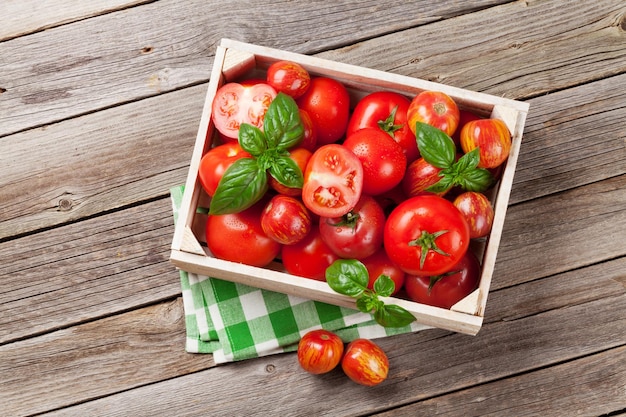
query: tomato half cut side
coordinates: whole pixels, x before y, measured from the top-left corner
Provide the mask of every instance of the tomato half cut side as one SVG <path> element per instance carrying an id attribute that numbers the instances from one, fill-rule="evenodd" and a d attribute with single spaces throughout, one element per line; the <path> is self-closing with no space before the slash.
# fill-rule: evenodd
<path id="1" fill-rule="evenodd" d="M 349 150 L 341 145 L 335 144 L 329 144 L 321 147 L 313 153 L 307 165 L 304 175 L 304 183 L 302 191 L 302 198 L 306 207 L 317 215 L 325 217 L 340 217 L 348 213 L 359 201 L 363 187 L 363 168 L 359 158 Z"/>
<path id="2" fill-rule="evenodd" d="M 277 93 L 273 87 L 265 83 L 241 84 L 232 82 L 225 84 L 218 89 L 212 103 L 212 111 L 211 116 L 216 128 L 223 138 L 237 139 L 240 125 L 243 123 L 247 123 L 262 129 L 264 116 L 272 100 L 276 97 Z"/>

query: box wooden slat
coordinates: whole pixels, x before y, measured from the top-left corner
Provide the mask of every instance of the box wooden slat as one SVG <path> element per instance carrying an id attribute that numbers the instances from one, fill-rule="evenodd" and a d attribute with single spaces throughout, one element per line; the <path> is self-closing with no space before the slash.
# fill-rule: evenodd
<path id="1" fill-rule="evenodd" d="M 384 301 L 402 306 L 412 313 L 419 322 L 429 326 L 475 335 L 481 329 L 485 309 L 521 143 L 524 126 L 529 107 L 526 103 L 414 78 L 235 41 L 223 39 L 217 49 L 202 115 L 191 160 L 182 203 L 172 242 L 170 260 L 177 267 L 184 270 L 270 290 L 356 309 L 355 299 L 335 293 L 326 283 L 289 275 L 279 262 L 275 262 L 264 269 L 214 258 L 204 244 L 203 221 L 206 215 L 197 212 L 198 207 L 207 207 L 208 199 L 198 180 L 198 171 L 201 158 L 213 144 L 215 130 L 210 117 L 212 100 L 221 85 L 247 74 L 262 74 L 274 61 L 287 60 L 299 63 L 314 76 L 327 76 L 341 81 L 349 90 L 353 104 L 366 94 L 380 90 L 400 92 L 410 98 L 425 90 L 443 91 L 450 96 L 463 108 L 487 116 L 503 120 L 512 134 L 512 147 L 501 177 L 491 196 L 495 212 L 491 234 L 485 239 L 473 241 L 472 248 L 481 260 L 482 268 L 479 288 L 448 310 L 429 306 L 390 296 Z"/>

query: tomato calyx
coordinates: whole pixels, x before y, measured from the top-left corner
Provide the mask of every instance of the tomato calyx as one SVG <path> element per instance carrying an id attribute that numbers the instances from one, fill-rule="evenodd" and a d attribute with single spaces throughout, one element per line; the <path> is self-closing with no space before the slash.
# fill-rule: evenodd
<path id="1" fill-rule="evenodd" d="M 329 225 L 337 227 L 346 227 L 355 231 L 359 218 L 360 220 L 360 215 L 353 211 L 351 211 L 341 217 L 335 222 L 330 218 L 325 221 Z"/>
<path id="2" fill-rule="evenodd" d="M 430 233 L 424 230 L 423 230 L 418 238 L 408 243 L 409 246 L 418 246 L 421 248 L 420 257 L 420 269 L 423 269 L 426 257 L 431 250 L 443 256 L 451 256 L 436 245 L 436 239 L 442 235 L 448 232 L 448 230 L 442 230 L 434 233 Z"/>
<path id="3" fill-rule="evenodd" d="M 456 270 L 452 271 L 449 271 L 443 274 L 432 276 L 431 276 L 429 280 L 428 293 L 430 293 L 435 284 L 442 280 L 443 278 L 457 274 L 461 272 L 461 270 Z"/>
<path id="4" fill-rule="evenodd" d="M 380 128 L 391 136 L 391 138 L 394 138 L 394 133 L 398 130 L 402 129 L 405 126 L 402 124 L 394 124 L 394 122 L 398 108 L 397 104 L 392 110 L 389 116 L 384 120 L 379 120 L 377 123 Z"/>

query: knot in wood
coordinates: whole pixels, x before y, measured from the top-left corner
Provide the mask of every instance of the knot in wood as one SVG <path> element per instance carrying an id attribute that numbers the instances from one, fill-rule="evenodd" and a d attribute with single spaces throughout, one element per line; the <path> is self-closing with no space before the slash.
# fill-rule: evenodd
<path id="1" fill-rule="evenodd" d="M 71 199 L 63 198 L 61 200 L 60 198 L 58 205 L 58 209 L 61 211 L 70 211 L 73 206 L 73 202 Z"/>
<path id="2" fill-rule="evenodd" d="M 266 365 L 265 370 L 267 373 L 274 373 L 276 369 L 275 365 L 271 364 L 267 364 L 269 365 Z"/>

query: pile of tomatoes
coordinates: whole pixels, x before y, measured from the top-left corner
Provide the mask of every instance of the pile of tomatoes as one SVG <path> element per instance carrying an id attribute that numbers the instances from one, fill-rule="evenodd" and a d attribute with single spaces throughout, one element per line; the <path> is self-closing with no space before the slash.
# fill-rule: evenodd
<path id="1" fill-rule="evenodd" d="M 284 116 L 288 120 L 300 119 L 301 139 L 287 150 L 277 148 L 278 161 L 286 154 L 302 173 L 302 187 L 288 187 L 275 166 L 268 171 L 267 190 L 260 190 L 263 197 L 242 211 L 208 215 L 206 230 L 208 248 L 215 257 L 261 267 L 279 258 L 289 274 L 325 281 L 325 270 L 336 260 L 342 258 L 357 259 L 367 267 L 372 284 L 381 273 L 394 279 L 395 293 L 421 303 L 449 308 L 477 287 L 480 273 L 479 261 L 469 248 L 470 240 L 485 237 L 490 232 L 494 214 L 490 201 L 482 191 L 466 190 L 451 181 L 446 187 L 431 188 L 445 176 L 465 168 L 463 155 L 474 152 L 479 160 L 477 170 L 490 172 L 495 182 L 512 146 L 509 131 L 500 120 L 485 118 L 459 108 L 452 98 L 439 91 L 426 91 L 410 98 L 392 91 L 380 91 L 369 94 L 352 103 L 346 87 L 339 81 L 326 77 L 313 77 L 297 62 L 279 61 L 269 67 L 266 78 L 227 83 L 218 90 L 213 102 L 212 119 L 222 142 L 205 153 L 200 165 L 199 179 L 207 195 L 214 196 L 224 174 L 235 161 L 254 157 L 237 142 L 242 123 L 262 128 L 269 122 L 264 116 L 273 100 L 280 94 L 288 96 L 297 106 L 297 112 Z M 452 161 L 432 164 L 443 154 L 436 142 L 427 149 L 419 149 L 416 132 L 421 123 L 434 127 L 453 143 Z"/>

